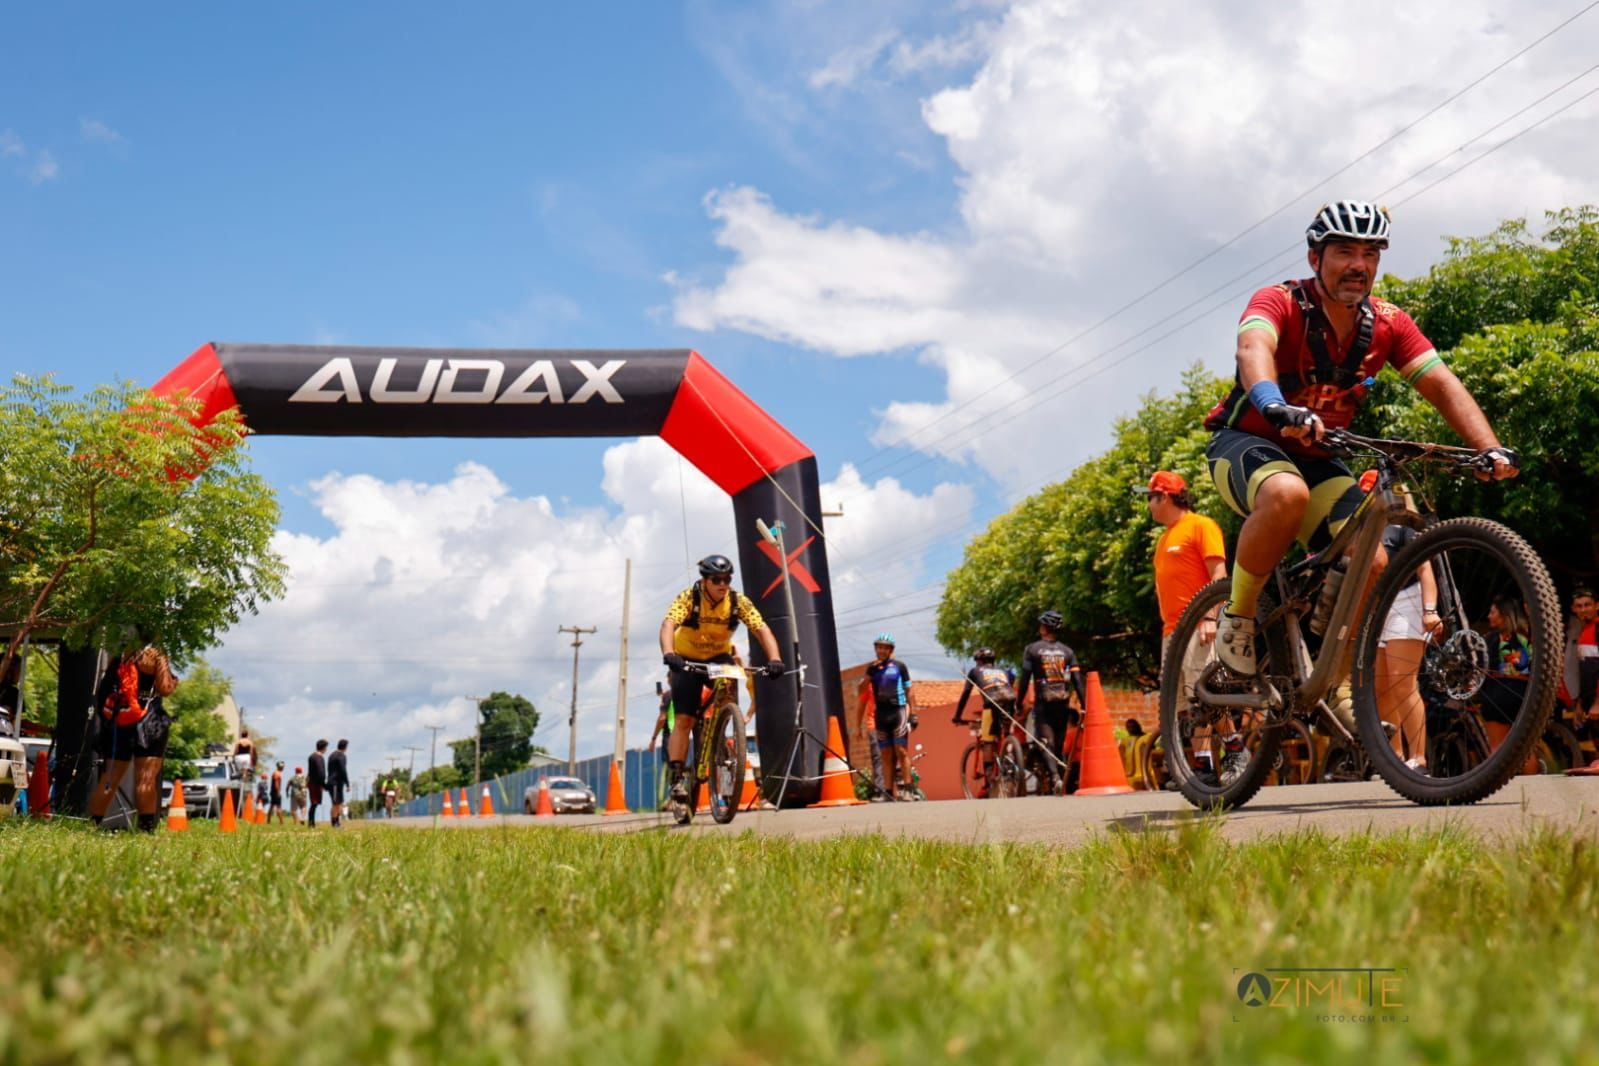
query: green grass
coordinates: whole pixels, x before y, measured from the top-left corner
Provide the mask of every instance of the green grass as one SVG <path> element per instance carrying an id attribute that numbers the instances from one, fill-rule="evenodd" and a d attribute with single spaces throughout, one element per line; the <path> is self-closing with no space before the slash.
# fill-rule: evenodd
<path id="1" fill-rule="evenodd" d="M 376 828 L 332 834 L 266 828 L 222 839 L 206 824 L 183 836 L 97 835 L 70 825 L 0 827 L 0 1040 L 0 1063 L 153 1061 L 288 1062 L 816 1063 L 1197 1061 L 1599 1061 L 1599 849 L 1592 835 L 1538 832 L 1498 845 L 1461 832 L 1331 838 L 1307 831 L 1243 846 L 1205 829 L 1108 835 L 1079 850 L 848 838 L 822 843 L 535 829 L 422 832 Z M 1391 1022 L 1323 1023 L 1316 1008 L 1244 1008 L 1234 990 L 1244 972 L 1287 965 L 1404 967 L 1400 1007 Z"/>

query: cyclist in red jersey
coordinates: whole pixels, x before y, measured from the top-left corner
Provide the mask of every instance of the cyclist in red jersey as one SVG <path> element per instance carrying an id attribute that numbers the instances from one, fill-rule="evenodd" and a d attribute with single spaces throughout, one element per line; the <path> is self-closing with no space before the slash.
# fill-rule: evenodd
<path id="1" fill-rule="evenodd" d="M 1296 538 L 1313 552 L 1325 547 L 1357 507 L 1363 494 L 1346 467 L 1317 446 L 1329 427 L 1347 427 L 1378 370 L 1389 363 L 1429 401 L 1468 445 L 1491 460 L 1494 480 L 1517 474 L 1516 454 L 1501 446 L 1478 404 L 1403 310 L 1371 295 L 1383 250 L 1388 246 L 1390 220 L 1386 210 L 1368 202 L 1344 200 L 1323 206 L 1306 231 L 1311 277 L 1259 290 L 1251 300 L 1238 326 L 1235 386 L 1204 423 L 1214 433 L 1206 451 L 1210 472 L 1224 501 L 1246 519 L 1237 542 L 1230 595 L 1217 635 L 1219 659 L 1237 675 L 1256 674 L 1255 609 L 1265 581 Z"/>

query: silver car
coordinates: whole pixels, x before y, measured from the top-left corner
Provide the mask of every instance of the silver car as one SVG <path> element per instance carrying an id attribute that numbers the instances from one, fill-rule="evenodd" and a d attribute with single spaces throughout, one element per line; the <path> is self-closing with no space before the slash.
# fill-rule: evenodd
<path id="1" fill-rule="evenodd" d="M 580 779 L 569 777 L 548 777 L 547 781 L 553 810 L 556 814 L 569 813 L 596 813 L 597 795 Z M 536 785 L 527 787 L 524 794 L 524 812 L 532 816 L 536 811 L 540 787 Z"/>

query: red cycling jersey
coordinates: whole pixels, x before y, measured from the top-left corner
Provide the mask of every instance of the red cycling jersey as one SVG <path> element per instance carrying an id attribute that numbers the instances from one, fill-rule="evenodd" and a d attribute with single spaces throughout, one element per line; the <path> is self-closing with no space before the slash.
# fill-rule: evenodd
<path id="1" fill-rule="evenodd" d="M 1268 330 L 1276 339 L 1275 368 L 1286 402 L 1313 410 L 1328 428 L 1348 427 L 1365 392 L 1362 383 L 1390 363 L 1411 383 L 1442 361 L 1408 314 L 1388 301 L 1371 297 L 1369 341 L 1363 354 L 1356 352 L 1362 328 L 1346 340 L 1340 340 L 1321 310 L 1322 302 L 1314 278 L 1267 287 L 1256 292 L 1240 319 L 1238 334 L 1254 329 Z M 1234 388 L 1209 414 L 1204 425 L 1211 430 L 1231 428 L 1270 440 L 1292 454 L 1319 455 L 1314 446 L 1283 437 L 1254 407 L 1236 374 Z M 1336 376 L 1319 367 L 1308 335 L 1310 328 L 1319 330 Z M 1314 318 L 1308 329 L 1300 295 L 1312 305 Z"/>

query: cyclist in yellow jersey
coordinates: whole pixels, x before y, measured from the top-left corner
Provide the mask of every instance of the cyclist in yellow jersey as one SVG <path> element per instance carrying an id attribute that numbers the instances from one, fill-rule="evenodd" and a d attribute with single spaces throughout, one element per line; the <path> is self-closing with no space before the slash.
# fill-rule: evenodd
<path id="1" fill-rule="evenodd" d="M 659 637 L 665 665 L 669 668 L 669 684 L 676 720 L 668 741 L 668 758 L 674 799 L 682 803 L 689 800 L 682 778 L 685 760 L 705 689 L 713 682 L 704 675 L 683 670 L 685 662 L 733 663 L 733 633 L 740 622 L 746 625 L 768 659 L 764 669 L 769 677 L 781 677 L 785 670 L 775 636 L 751 600 L 732 589 L 733 563 L 722 555 L 709 555 L 698 563 L 701 580 L 675 597 L 661 624 Z"/>

